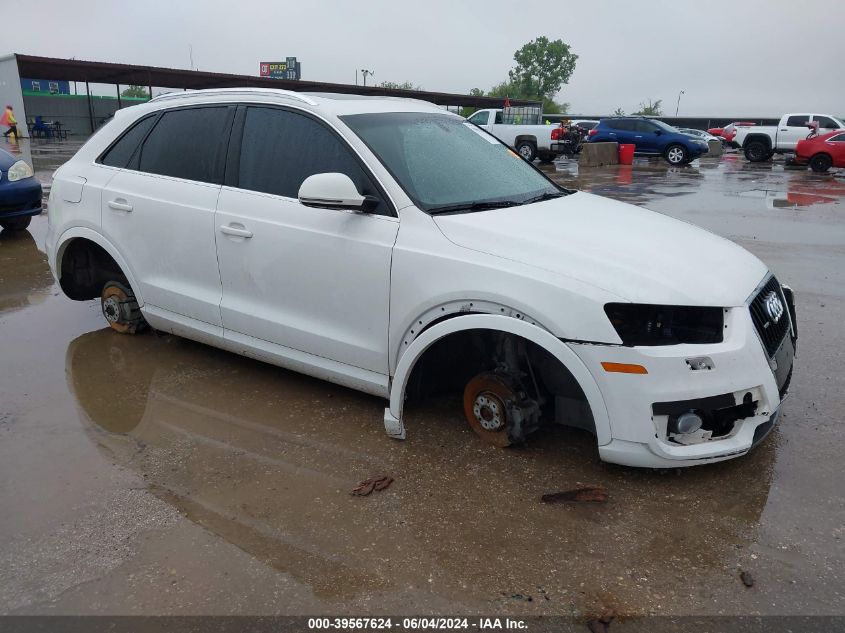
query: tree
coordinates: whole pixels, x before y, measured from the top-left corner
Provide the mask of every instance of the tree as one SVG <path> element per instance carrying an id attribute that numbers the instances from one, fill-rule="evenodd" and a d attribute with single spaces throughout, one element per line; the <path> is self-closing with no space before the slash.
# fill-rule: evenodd
<path id="1" fill-rule="evenodd" d="M 401 83 L 389 81 L 385 81 L 378 84 L 383 88 L 391 89 L 412 90 L 423 90 L 422 86 L 418 86 L 409 81 Z"/>
<path id="2" fill-rule="evenodd" d="M 543 105 L 542 113 L 555 114 L 564 114 L 568 112 L 570 104 L 555 102 L 551 97 L 533 92 L 524 85 L 511 81 L 507 81 L 496 85 L 486 95 L 496 97 L 541 101 Z"/>
<path id="3" fill-rule="evenodd" d="M 614 116 L 625 116 L 625 114 L 624 110 L 620 107 L 618 107 L 613 113 Z"/>
<path id="4" fill-rule="evenodd" d="M 521 47 L 514 55 L 516 66 L 509 71 L 510 83 L 520 87 L 519 94 L 530 94 L 551 100 L 569 80 L 574 70 L 578 56 L 570 51 L 570 47 L 560 39 L 552 41 L 542 35 Z"/>
<path id="5" fill-rule="evenodd" d="M 138 85 L 130 85 L 122 91 L 121 96 L 123 97 L 139 99 L 149 99 L 150 97 L 147 87 L 142 86 Z"/>
<path id="6" fill-rule="evenodd" d="M 649 116 L 662 116 L 662 100 L 658 99 L 654 101 L 650 98 L 647 104 L 643 102 L 640 103 L 640 110 L 633 113 L 634 115 Z"/>

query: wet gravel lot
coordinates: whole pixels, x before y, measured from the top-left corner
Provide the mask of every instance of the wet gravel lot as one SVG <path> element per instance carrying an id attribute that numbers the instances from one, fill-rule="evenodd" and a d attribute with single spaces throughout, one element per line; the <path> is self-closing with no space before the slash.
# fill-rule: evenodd
<path id="1" fill-rule="evenodd" d="M 46 214 L 21 235 L 0 234 L 0 550 L 0 614 L 200 614 L 451 613 L 588 615 L 612 609 L 618 614 L 845 614 L 845 475 L 843 471 L 845 272 L 845 171 L 823 175 L 785 169 L 782 162 L 755 165 L 730 154 L 678 168 L 638 159 L 634 165 L 581 169 L 566 160 L 544 168 L 560 184 L 631 202 L 705 227 L 739 243 L 760 257 L 797 293 L 800 338 L 794 380 L 778 426 L 757 450 L 737 460 L 684 470 L 644 471 L 599 463 L 592 437 L 578 430 L 549 429 L 532 436 L 529 446 L 505 451 L 481 444 L 464 423 L 457 399 L 417 403 L 407 409 L 408 440 L 395 442 L 383 433 L 382 400 L 177 338 L 149 332 L 132 338 L 107 330 L 97 302 L 71 302 L 54 285 L 44 253 Z M 12 148 L 31 156 L 43 184 L 76 145 L 45 143 Z M 545 505 L 539 496 L 581 485 L 604 485 L 610 494 L 606 504 Z M 363 498 L 348 494 L 358 481 L 378 473 L 396 478 L 388 489 Z M 743 570 L 755 578 L 751 588 L 739 579 Z M 689 252 L 706 267 L 708 253 Z"/>

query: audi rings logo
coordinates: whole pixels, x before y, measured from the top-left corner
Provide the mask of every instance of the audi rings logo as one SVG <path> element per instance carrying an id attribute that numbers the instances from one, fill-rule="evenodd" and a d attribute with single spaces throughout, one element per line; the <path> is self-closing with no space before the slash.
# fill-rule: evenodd
<path id="1" fill-rule="evenodd" d="M 764 303 L 766 311 L 773 323 L 778 323 L 784 312 L 784 305 L 775 291 L 771 291 L 764 297 Z"/>

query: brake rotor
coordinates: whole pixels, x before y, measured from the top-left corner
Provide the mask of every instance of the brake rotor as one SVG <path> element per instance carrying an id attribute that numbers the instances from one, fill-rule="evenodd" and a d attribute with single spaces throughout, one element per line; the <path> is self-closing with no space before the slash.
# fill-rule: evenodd
<path id="1" fill-rule="evenodd" d="M 101 297 L 101 306 L 103 315 L 106 319 L 111 328 L 118 332 L 123 333 L 129 332 L 131 328 L 131 324 L 126 322 L 122 308 L 122 306 L 129 298 L 125 291 L 116 284 L 110 284 L 104 290 Z"/>
<path id="2" fill-rule="evenodd" d="M 486 442 L 495 446 L 504 447 L 508 446 L 512 443 L 508 434 L 508 428 L 510 423 L 509 414 L 510 407 L 517 398 L 517 394 L 504 378 L 493 373 L 481 373 L 469 381 L 465 388 L 463 401 L 465 417 L 473 431 Z"/>

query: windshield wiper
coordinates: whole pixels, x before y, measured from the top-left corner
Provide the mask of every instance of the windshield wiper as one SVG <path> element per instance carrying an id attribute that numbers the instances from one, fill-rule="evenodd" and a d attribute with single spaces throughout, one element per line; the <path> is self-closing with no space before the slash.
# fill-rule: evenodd
<path id="1" fill-rule="evenodd" d="M 546 200 L 558 198 L 569 194 L 565 192 L 555 191 L 557 192 L 546 192 L 538 196 L 529 199 L 522 202 L 521 204 L 530 204 Z"/>
<path id="2" fill-rule="evenodd" d="M 507 200 L 505 201 L 490 201 L 438 206 L 429 208 L 427 211 L 430 215 L 436 215 L 452 213 L 480 211 L 485 210 L 503 208 L 519 205 L 522 202 Z"/>

